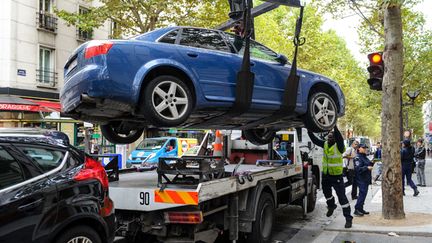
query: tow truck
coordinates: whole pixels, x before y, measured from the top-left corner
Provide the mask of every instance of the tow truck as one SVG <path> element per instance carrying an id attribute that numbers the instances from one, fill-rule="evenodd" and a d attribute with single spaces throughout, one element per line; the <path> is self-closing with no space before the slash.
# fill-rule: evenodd
<path id="1" fill-rule="evenodd" d="M 113 200 L 116 208 L 115 212 L 118 223 L 117 235 L 125 237 L 131 241 L 150 241 L 154 239 L 164 242 L 195 242 L 236 241 L 246 238 L 248 242 L 261 243 L 270 241 L 276 208 L 287 205 L 301 205 L 304 216 L 315 208 L 319 169 L 308 161 L 303 161 L 298 146 L 297 133 L 293 131 L 289 134 L 292 153 L 290 157 L 275 160 L 270 149 L 274 146 L 269 143 L 269 155 L 267 159 L 259 159 L 253 164 L 244 164 L 242 159 L 236 164 L 225 164 L 225 156 L 207 156 L 198 151 L 197 156 L 184 156 L 180 158 L 160 158 L 156 169 L 138 168 L 119 170 L 116 163 L 108 164 L 106 168 L 110 181 L 110 196 Z M 253 88 L 253 75 L 250 71 L 249 41 L 253 32 L 253 18 L 282 5 L 300 7 L 300 15 L 297 22 L 294 40 L 295 49 L 290 74 L 286 82 L 283 100 L 280 110 L 267 118 L 257 121 L 261 123 L 272 123 L 291 114 L 295 109 L 299 77 L 297 73 L 297 49 L 305 41 L 300 36 L 303 8 L 299 0 L 269 0 L 253 9 L 251 0 L 229 0 L 231 10 L 230 14 L 231 20 L 218 28 L 224 30 L 233 26 L 241 21 L 246 42 L 242 67 L 238 74 L 235 103 L 231 110 L 223 115 L 207 121 L 208 124 L 216 124 L 221 120 L 240 115 L 248 110 L 251 103 Z M 204 151 L 206 141 L 203 141 L 201 147 Z M 255 126 L 254 122 L 245 126 Z M 268 134 L 264 131 L 263 136 Z"/>
<path id="2" fill-rule="evenodd" d="M 290 158 L 275 159 L 271 156 L 267 159 L 257 160 L 255 164 L 243 164 L 243 157 L 238 164 L 226 164 L 224 157 L 204 156 L 206 155 L 160 158 L 157 169 L 153 170 L 128 169 L 121 171 L 111 171 L 108 163 L 107 168 L 110 180 L 110 196 L 114 202 L 116 216 L 118 224 L 117 235 L 125 237 L 131 242 L 152 238 L 162 242 L 214 242 L 221 239 L 225 242 L 247 238 L 247 242 L 270 242 L 276 208 L 288 205 L 298 205 L 302 207 L 304 216 L 315 209 L 317 189 L 318 185 L 312 164 L 307 161 L 303 161 L 298 144 L 296 131 L 284 132 L 289 138 L 292 154 Z M 203 140 L 201 144 L 202 148 L 207 148 Z"/>

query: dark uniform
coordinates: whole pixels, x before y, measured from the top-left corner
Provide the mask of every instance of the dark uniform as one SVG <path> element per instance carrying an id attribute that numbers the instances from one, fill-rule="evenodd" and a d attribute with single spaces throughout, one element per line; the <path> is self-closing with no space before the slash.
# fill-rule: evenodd
<path id="1" fill-rule="evenodd" d="M 412 167 L 411 167 L 414 160 L 414 152 L 413 148 L 412 148 L 409 140 L 404 140 L 403 143 L 404 146 L 401 150 L 402 173 L 403 193 L 405 196 L 405 177 L 407 180 L 407 182 L 414 191 L 414 196 L 418 196 L 419 192 L 416 185 L 415 184 L 412 180 Z"/>
<path id="2" fill-rule="evenodd" d="M 332 215 L 337 206 L 336 206 L 334 197 L 332 193 L 332 186 L 336 192 L 338 199 L 343 211 L 343 214 L 346 219 L 345 228 L 351 228 L 352 224 L 352 219 L 350 205 L 345 193 L 345 187 L 343 179 L 343 169 L 342 154 L 345 150 L 343 138 L 336 126 L 334 132 L 328 135 L 328 141 L 322 140 L 316 137 L 313 133 L 309 131 L 308 134 L 314 144 L 323 148 L 324 150 L 323 162 L 322 169 L 323 167 L 322 176 L 322 189 L 327 201 L 328 211 L 326 215 L 328 218 Z"/>
<path id="3" fill-rule="evenodd" d="M 366 154 L 362 153 L 358 153 L 354 160 L 355 166 L 355 171 L 356 175 L 355 176 L 359 190 L 359 195 L 355 206 L 355 210 L 354 214 L 360 216 L 364 214 L 369 214 L 363 209 L 364 204 L 368 191 L 368 187 L 371 181 L 371 172 L 367 166 L 373 166 L 373 163 L 367 158 Z M 368 147 L 364 144 L 360 144 L 359 147 L 366 148 Z"/>

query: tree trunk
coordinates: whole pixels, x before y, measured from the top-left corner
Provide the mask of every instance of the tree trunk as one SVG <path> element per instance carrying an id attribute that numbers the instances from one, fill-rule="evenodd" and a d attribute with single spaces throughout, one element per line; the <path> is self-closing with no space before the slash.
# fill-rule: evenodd
<path id="1" fill-rule="evenodd" d="M 383 204 L 382 212 L 385 219 L 404 219 L 405 215 L 403 207 L 402 178 L 400 151 L 400 113 L 401 109 L 400 98 L 403 76 L 403 52 L 402 33 L 401 4 L 393 3 L 396 1 L 388 1 L 393 2 L 386 7 L 384 13 L 385 42 L 384 61 L 385 67 L 383 83 L 382 106 L 382 144 L 383 146 L 382 157 L 384 169 L 383 172 L 383 182 L 382 186 Z"/>

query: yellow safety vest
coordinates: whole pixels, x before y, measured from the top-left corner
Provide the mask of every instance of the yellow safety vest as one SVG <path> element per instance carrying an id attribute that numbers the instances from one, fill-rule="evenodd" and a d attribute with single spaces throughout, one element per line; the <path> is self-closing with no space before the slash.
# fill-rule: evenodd
<path id="1" fill-rule="evenodd" d="M 340 152 L 337 147 L 337 146 L 336 142 L 333 146 L 329 147 L 327 142 L 325 142 L 324 145 L 324 149 L 323 154 L 324 152 L 323 161 L 323 172 L 324 174 L 335 175 L 342 175 L 343 171 L 343 158 L 342 154 L 344 151 Z"/>

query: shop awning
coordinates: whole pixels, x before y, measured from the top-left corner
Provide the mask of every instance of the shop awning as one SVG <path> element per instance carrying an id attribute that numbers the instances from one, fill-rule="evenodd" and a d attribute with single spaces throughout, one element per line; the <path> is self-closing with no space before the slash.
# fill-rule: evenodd
<path id="1" fill-rule="evenodd" d="M 61 112 L 61 106 L 59 102 L 40 100 L 24 99 L 19 97 L 6 95 L 0 95 L 0 111 L 16 111 L 39 112 L 39 111 L 46 112 Z"/>

